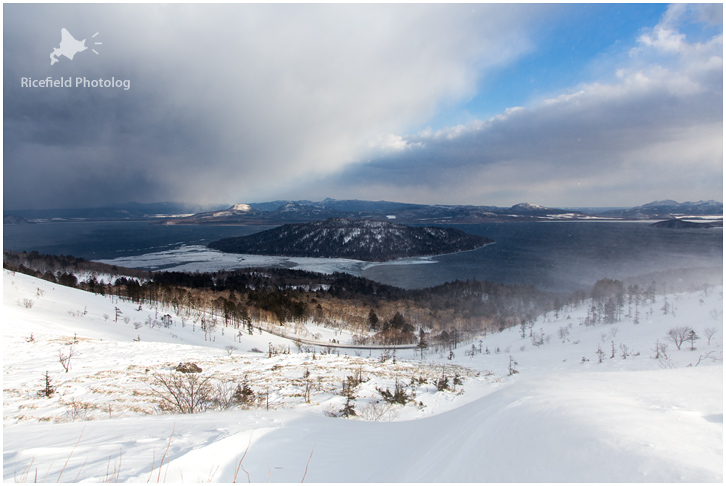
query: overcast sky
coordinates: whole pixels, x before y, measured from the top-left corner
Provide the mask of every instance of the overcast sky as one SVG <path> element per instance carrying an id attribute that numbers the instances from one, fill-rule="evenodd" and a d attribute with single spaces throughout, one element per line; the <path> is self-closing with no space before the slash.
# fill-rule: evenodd
<path id="1" fill-rule="evenodd" d="M 525 201 L 550 206 L 634 206 L 660 199 L 723 199 L 723 118 L 722 5 L 593 4 L 323 5 L 54 5 L 4 4 L 4 114 L 3 202 L 5 209 L 90 207 L 130 201 L 216 203 L 255 202 L 282 199 L 352 198 L 438 204 L 510 205 Z M 49 55 L 60 46 L 62 27 L 89 48 L 70 59 L 61 55 L 52 66 Z M 22 78 L 44 79 L 70 79 L 74 87 L 22 87 Z M 77 78 L 129 81 L 131 87 L 75 87 Z"/>

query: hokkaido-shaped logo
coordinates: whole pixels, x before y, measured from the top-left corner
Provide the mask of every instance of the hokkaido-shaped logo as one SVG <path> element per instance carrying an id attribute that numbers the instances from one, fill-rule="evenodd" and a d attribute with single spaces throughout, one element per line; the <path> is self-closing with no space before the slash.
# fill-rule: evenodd
<path id="1" fill-rule="evenodd" d="M 62 55 L 72 60 L 77 53 L 84 51 L 89 48 L 85 45 L 87 39 L 77 40 L 71 35 L 67 29 L 63 28 L 61 30 L 61 41 L 59 47 L 53 49 L 52 53 L 50 54 L 51 64 L 52 65 L 59 61 L 58 57 Z M 95 49 L 91 49 L 95 54 L 99 54 Z M 101 45 L 101 42 L 95 42 L 94 45 Z M 98 34 L 98 32 L 91 37 L 95 38 Z"/>

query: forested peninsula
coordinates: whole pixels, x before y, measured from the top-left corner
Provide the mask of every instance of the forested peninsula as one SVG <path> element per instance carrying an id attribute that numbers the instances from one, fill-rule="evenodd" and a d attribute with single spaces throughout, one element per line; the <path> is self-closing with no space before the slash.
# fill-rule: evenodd
<path id="1" fill-rule="evenodd" d="M 431 227 L 416 227 L 375 220 L 350 220 L 343 218 L 330 218 L 319 222 L 289 224 L 247 236 L 222 239 L 208 244 L 209 248 L 231 253 L 300 257 L 335 258 L 343 258 L 374 262 L 380 262 L 409 257 L 429 256 L 477 249 L 493 242 L 490 238 L 469 234 L 453 228 Z"/>

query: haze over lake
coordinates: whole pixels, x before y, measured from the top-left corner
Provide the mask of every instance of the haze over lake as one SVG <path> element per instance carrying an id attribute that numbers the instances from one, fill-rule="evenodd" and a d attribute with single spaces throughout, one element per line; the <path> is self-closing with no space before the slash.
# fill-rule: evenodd
<path id="1" fill-rule="evenodd" d="M 454 226 L 464 231 L 492 238 L 496 243 L 477 250 L 422 259 L 406 259 L 382 264 L 307 258 L 304 263 L 297 259 L 255 257 L 245 260 L 239 255 L 205 251 L 201 246 L 220 238 L 247 235 L 270 228 L 267 226 L 166 226 L 137 222 L 85 222 L 81 223 L 53 223 L 4 227 L 4 248 L 19 251 L 36 251 L 53 254 L 67 254 L 92 260 L 116 260 L 118 265 L 173 270 L 194 262 L 193 270 L 208 271 L 254 265 L 282 266 L 323 271 L 345 271 L 383 283 L 409 288 L 428 287 L 455 280 L 477 279 L 509 284 L 529 284 L 545 290 L 566 292 L 588 287 L 601 278 L 626 278 L 667 270 L 695 268 L 718 268 L 722 266 L 723 245 L 721 228 L 702 230 L 673 230 L 653 228 L 646 223 L 582 223 L 562 222 L 540 223 L 498 223 Z M 195 251 L 179 251 L 195 245 Z"/>

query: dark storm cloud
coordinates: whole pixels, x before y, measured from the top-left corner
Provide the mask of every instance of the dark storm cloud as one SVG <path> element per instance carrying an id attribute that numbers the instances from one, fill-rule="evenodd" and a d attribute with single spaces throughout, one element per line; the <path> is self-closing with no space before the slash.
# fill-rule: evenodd
<path id="1" fill-rule="evenodd" d="M 12 5 L 4 5 L 4 203 L 7 208 L 88 206 L 128 200 L 148 201 L 173 200 L 204 202 L 247 200 L 278 196 L 302 182 L 333 172 L 356 159 L 371 138 L 381 133 L 400 131 L 429 119 L 440 104 L 472 97 L 479 77 L 490 67 L 506 63 L 531 47 L 522 32 L 528 22 L 522 12 L 547 11 L 542 7 L 469 6 L 225 5 Z M 21 77 L 47 78 L 129 79 L 131 88 L 20 88 Z M 50 52 L 59 45 L 61 27 L 99 52 L 88 50 L 50 66 Z"/>

